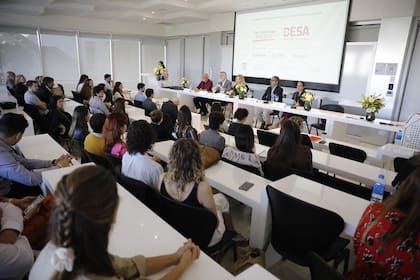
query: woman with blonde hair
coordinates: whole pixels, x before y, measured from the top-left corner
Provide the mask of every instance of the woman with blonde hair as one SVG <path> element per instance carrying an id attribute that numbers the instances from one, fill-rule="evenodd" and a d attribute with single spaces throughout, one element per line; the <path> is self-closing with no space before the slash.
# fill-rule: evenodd
<path id="1" fill-rule="evenodd" d="M 140 255 L 129 258 L 122 258 L 108 254 L 109 234 L 112 226 L 115 222 L 118 209 L 119 199 L 116 182 L 112 175 L 100 166 L 86 166 L 78 169 L 68 175 L 64 176 L 58 184 L 54 195 L 57 207 L 53 211 L 51 219 L 51 240 L 40 253 L 29 275 L 29 279 L 55 279 L 59 280 L 70 279 L 138 279 L 157 272 L 174 265 L 173 269 L 165 275 L 163 279 L 178 279 L 189 266 L 199 255 L 199 248 L 189 240 L 173 254 L 147 258 Z"/>

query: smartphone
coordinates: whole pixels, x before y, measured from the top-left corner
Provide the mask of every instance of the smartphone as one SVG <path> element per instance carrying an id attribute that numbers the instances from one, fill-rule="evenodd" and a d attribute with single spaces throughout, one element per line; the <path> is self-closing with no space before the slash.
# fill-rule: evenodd
<path id="1" fill-rule="evenodd" d="M 246 182 L 242 184 L 239 188 L 241 190 L 248 191 L 254 184 L 250 182 Z"/>
<path id="2" fill-rule="evenodd" d="M 33 209 L 42 202 L 45 198 L 43 195 L 39 195 L 24 211 L 24 215 L 26 215 Z"/>

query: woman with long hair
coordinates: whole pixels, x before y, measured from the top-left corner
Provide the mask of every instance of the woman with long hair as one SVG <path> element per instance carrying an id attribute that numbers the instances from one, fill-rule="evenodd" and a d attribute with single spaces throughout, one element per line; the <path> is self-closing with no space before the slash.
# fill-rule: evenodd
<path id="1" fill-rule="evenodd" d="M 68 135 L 72 121 L 72 116 L 68 113 L 64 111 L 64 97 L 56 95 L 51 97 L 50 103 L 48 106 L 48 112 L 47 116 L 50 124 L 49 133 L 53 138 L 59 141 L 60 139 L 69 137 Z"/>
<path id="2" fill-rule="evenodd" d="M 89 79 L 88 75 L 84 74 L 81 74 L 80 79 L 79 77 L 79 81 L 77 85 L 76 90 L 77 92 L 81 93 L 82 88 L 85 82 L 85 81 Z"/>
<path id="3" fill-rule="evenodd" d="M 180 108 L 178 114 L 176 130 L 176 134 L 177 138 L 191 138 L 198 141 L 197 131 L 192 127 L 191 123 L 192 121 L 192 117 L 191 112 L 188 106 L 184 105 Z"/>
<path id="4" fill-rule="evenodd" d="M 127 117 L 120 113 L 111 113 L 107 118 L 103 127 L 103 136 L 105 140 L 105 152 L 111 154 L 115 156 L 122 157 L 127 150 L 126 143 L 122 140 L 123 136 L 127 130 L 128 121 Z"/>
<path id="5" fill-rule="evenodd" d="M 384 203 L 373 203 L 369 205 L 362 216 L 353 238 L 354 244 L 354 250 L 356 257 L 356 263 L 352 272 L 350 272 L 350 279 L 420 279 L 420 166 L 400 185 L 394 195 L 390 196 Z"/>
<path id="6" fill-rule="evenodd" d="M 89 113 L 88 109 L 84 106 L 78 106 L 74 109 L 72 122 L 69 131 L 69 136 L 74 140 L 81 141 L 79 142 L 84 142 L 85 138 L 89 133 L 88 125 L 87 123 L 89 120 Z"/>
<path id="7" fill-rule="evenodd" d="M 93 81 L 92 79 L 86 79 L 80 91 L 80 95 L 82 99 L 82 100 L 86 100 L 89 101 L 92 96 L 93 86 L 94 86 Z"/>
<path id="8" fill-rule="evenodd" d="M 301 139 L 300 128 L 295 122 L 288 120 L 282 125 L 280 133 L 275 143 L 269 150 L 267 156 L 267 164 L 277 166 L 288 169 L 297 169 L 309 173 L 313 173 L 312 162 L 312 155 L 311 151 L 309 147 L 301 144 Z"/>
<path id="9" fill-rule="evenodd" d="M 129 119 L 128 114 L 126 112 L 126 107 L 125 100 L 122 98 L 118 98 L 115 102 L 113 106 L 112 111 L 114 113 L 120 113 L 124 115 Z"/>
<path id="10" fill-rule="evenodd" d="M 74 279 L 139 279 L 162 270 L 174 264 L 175 268 L 165 275 L 164 279 L 178 279 L 189 266 L 199 256 L 199 248 L 190 241 L 188 241 L 174 253 L 157 257 L 147 258 L 140 255 L 129 258 L 122 258 L 108 254 L 109 234 L 112 226 L 115 222 L 119 203 L 119 199 L 116 182 L 112 175 L 100 166 L 86 166 L 78 169 L 63 177 L 58 184 L 54 196 L 57 207 L 53 210 L 51 221 L 51 240 L 40 253 L 29 275 L 29 279 L 55 279 L 59 280 Z"/>
<path id="11" fill-rule="evenodd" d="M 113 91 L 113 102 L 114 102 L 119 99 L 124 99 L 123 90 L 123 84 L 119 81 L 115 83 Z"/>

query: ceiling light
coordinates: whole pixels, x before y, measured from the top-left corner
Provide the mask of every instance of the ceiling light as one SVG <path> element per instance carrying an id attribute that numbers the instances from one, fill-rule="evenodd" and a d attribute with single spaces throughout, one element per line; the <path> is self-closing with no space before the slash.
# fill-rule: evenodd
<path id="1" fill-rule="evenodd" d="M 146 17 L 142 17 L 142 19 L 144 22 L 147 18 Z"/>
<path id="2" fill-rule="evenodd" d="M 155 14 L 155 11 L 150 12 L 153 14 Z"/>

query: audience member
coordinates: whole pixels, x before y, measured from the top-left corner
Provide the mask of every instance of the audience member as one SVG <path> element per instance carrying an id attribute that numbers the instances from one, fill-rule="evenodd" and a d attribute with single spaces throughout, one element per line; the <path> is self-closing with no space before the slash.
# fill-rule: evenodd
<path id="1" fill-rule="evenodd" d="M 82 89 L 85 83 L 89 78 L 88 75 L 84 74 L 81 74 L 80 79 L 79 77 L 79 81 L 76 87 L 76 92 L 81 93 L 82 91 Z"/>
<path id="2" fill-rule="evenodd" d="M 202 132 L 199 136 L 199 140 L 200 144 L 211 147 L 217 150 L 221 155 L 225 147 L 225 138 L 220 135 L 219 131 L 221 128 L 224 122 L 224 117 L 222 113 L 220 112 L 212 112 L 209 116 L 209 129 L 206 129 L 208 130 Z"/>
<path id="3" fill-rule="evenodd" d="M 54 86 L 54 79 L 50 77 L 45 77 L 44 76 L 43 81 L 41 86 L 36 93 L 36 94 L 39 98 L 42 101 L 46 103 L 44 104 L 48 104 L 50 103 L 50 99 L 53 94 L 52 95 L 52 90 Z"/>
<path id="4" fill-rule="evenodd" d="M 104 103 L 105 97 L 105 85 L 103 84 L 99 84 L 93 88 L 93 96 L 89 102 L 90 112 L 91 110 L 92 114 L 101 113 L 107 115 L 111 114 L 110 113 L 110 112 L 105 102 Z"/>
<path id="5" fill-rule="evenodd" d="M 192 118 L 191 112 L 188 106 L 184 105 L 180 108 L 180 109 L 178 113 L 177 123 L 177 127 L 175 129 L 175 133 L 177 138 L 189 138 L 193 139 L 197 141 L 198 139 L 197 132 L 195 128 L 193 128 L 191 124 Z"/>
<path id="6" fill-rule="evenodd" d="M 64 155 L 55 160 L 50 161 L 46 160 L 35 160 L 27 159 L 20 154 L 17 150 L 13 148 L 21 139 L 28 123 L 23 115 L 11 113 L 5 113 L 0 120 L 0 195 L 8 197 L 21 198 L 28 195 L 36 195 L 40 193 L 39 185 L 42 181 L 41 173 L 32 171 L 34 169 L 48 168 L 53 166 L 62 167 L 68 166 L 71 160 L 71 156 Z"/>
<path id="7" fill-rule="evenodd" d="M 8 90 L 12 93 L 13 89 L 14 90 L 16 78 L 16 74 L 14 72 L 10 71 L 9 71 L 7 73 L 7 78 L 6 85 Z"/>
<path id="8" fill-rule="evenodd" d="M 350 274 L 349 279 L 420 279 L 420 251 L 419 247 L 420 241 L 420 166 L 401 184 L 399 189 L 383 203 L 371 203 L 364 212 L 354 234 L 354 250 L 356 257 L 356 262 L 353 270 Z"/>
<path id="9" fill-rule="evenodd" d="M 88 79 L 84 80 L 86 81 L 82 84 L 82 86 L 80 90 L 80 95 L 83 101 L 84 100 L 88 101 L 91 99 L 92 95 L 92 93 L 94 85 L 93 80 L 88 78 Z"/>
<path id="10" fill-rule="evenodd" d="M 24 100 L 26 104 L 35 106 L 39 109 L 40 114 L 45 115 L 48 113 L 47 105 L 48 104 L 43 101 L 42 102 L 36 94 L 35 94 L 38 90 L 38 86 L 36 81 L 29 80 L 26 84 L 28 90 L 25 92 L 24 96 Z"/>
<path id="11" fill-rule="evenodd" d="M 20 74 L 16 76 L 16 83 L 14 89 L 14 96 L 16 99 L 19 106 L 24 106 L 25 102 L 24 101 L 24 95 L 28 89 L 26 85 L 26 78 L 21 74 Z"/>
<path id="12" fill-rule="evenodd" d="M 155 139 L 157 142 L 164 141 L 172 139 L 171 135 L 172 131 L 169 127 L 164 125 L 163 122 L 163 114 L 159 109 L 155 109 L 157 110 L 154 110 L 150 113 L 151 123 L 150 125 L 154 135 Z"/>
<path id="13" fill-rule="evenodd" d="M 29 275 L 29 279 L 140 279 L 174 265 L 176 266 L 163 277 L 167 279 L 179 279 L 182 274 L 199 255 L 199 248 L 189 240 L 173 254 L 149 258 L 139 255 L 129 258 L 122 258 L 108 254 L 109 234 L 117 215 L 119 200 L 117 185 L 111 174 L 99 166 L 86 166 L 78 169 L 68 175 L 64 176 L 58 184 L 54 195 L 57 206 L 52 214 L 51 231 L 51 240 L 40 253 Z"/>
<path id="14" fill-rule="evenodd" d="M 113 155 L 118 157 L 122 157 L 127 150 L 126 145 L 122 138 L 125 133 L 127 129 L 128 121 L 127 117 L 122 114 L 118 113 L 112 113 L 108 115 L 103 127 L 103 136 L 105 140 L 105 152 Z"/>
<path id="15" fill-rule="evenodd" d="M 137 86 L 138 91 L 136 95 L 135 96 L 134 100 L 142 103 L 146 100 L 145 89 L 145 84 L 143 83 L 138 83 Z"/>
<path id="16" fill-rule="evenodd" d="M 238 128 L 243 125 L 246 124 L 248 115 L 249 114 L 247 109 L 243 108 L 238 108 L 234 114 L 234 118 L 230 125 L 229 126 L 228 130 L 228 134 L 233 135 L 235 135 Z"/>
<path id="17" fill-rule="evenodd" d="M 163 169 L 161 165 L 151 158 L 147 153 L 151 148 L 154 141 L 154 137 L 153 132 L 149 124 L 145 120 L 134 121 L 128 130 L 127 137 L 127 153 L 125 153 L 122 159 L 122 173 L 126 176 L 136 179 L 154 188 L 158 188 L 160 175 L 163 173 Z"/>
<path id="18" fill-rule="evenodd" d="M 274 166 L 278 166 L 282 168 L 291 169 L 297 169 L 309 173 L 313 173 L 312 162 L 312 155 L 311 151 L 309 147 L 301 144 L 301 137 L 300 130 L 297 124 L 293 121 L 287 120 L 283 125 L 280 131 L 280 133 L 275 143 L 269 150 L 267 154 L 267 163 Z"/>
<path id="19" fill-rule="evenodd" d="M 113 90 L 113 102 L 117 101 L 116 100 L 121 98 L 124 99 L 123 90 L 123 85 L 120 81 L 116 82 L 114 87 Z"/>
<path id="20" fill-rule="evenodd" d="M 49 106 L 48 114 L 48 118 L 50 126 L 49 133 L 55 140 L 59 142 L 62 138 L 66 138 L 69 136 L 69 132 L 72 121 L 72 116 L 68 113 L 64 111 L 64 98 L 60 96 L 52 96 Z"/>
<path id="21" fill-rule="evenodd" d="M 263 172 L 261 162 L 259 158 L 255 153 L 255 140 L 253 130 L 249 125 L 240 125 L 236 131 L 235 136 L 235 143 L 236 147 L 226 146 L 221 157 L 238 164 L 252 167 L 257 169 L 260 175 L 263 176 Z"/>
<path id="22" fill-rule="evenodd" d="M 226 229 L 234 231 L 229 211 L 229 204 L 225 196 L 220 193 L 214 195 L 210 186 L 205 179 L 199 145 L 191 139 L 178 139 L 171 148 L 168 165 L 168 172 L 164 174 L 159 190 L 162 195 L 180 202 L 187 205 L 195 207 L 202 207 L 211 211 L 218 219 L 218 223 L 211 240 L 209 246 L 210 247 L 216 244 L 221 240 Z"/>
<path id="23" fill-rule="evenodd" d="M 163 117 L 164 125 L 167 126 L 170 131 L 174 131 L 176 123 L 178 116 L 178 107 L 180 103 L 178 98 L 174 98 L 176 99 L 165 101 L 162 105 L 161 110 L 163 114 Z"/>
<path id="24" fill-rule="evenodd" d="M 78 106 L 74 109 L 73 116 L 71 126 L 70 125 L 69 135 L 72 139 L 77 141 L 83 143 L 86 137 L 89 133 L 88 124 L 86 123 L 90 120 L 89 119 L 90 116 L 87 107 L 83 106 Z"/>
<path id="25" fill-rule="evenodd" d="M 145 115 L 148 116 L 150 115 L 150 111 L 151 112 L 156 109 L 157 109 L 157 105 L 153 102 L 154 93 L 153 89 L 149 88 L 146 91 L 146 99 L 143 103 L 143 107 L 145 111 Z"/>
<path id="26" fill-rule="evenodd" d="M 89 123 L 92 130 L 92 133 L 88 134 L 85 139 L 84 144 L 84 149 L 88 152 L 95 155 L 103 157 L 105 157 L 104 151 L 105 149 L 105 140 L 102 133 L 104 124 L 106 119 L 106 115 L 104 114 L 99 113 L 91 116 Z"/>
<path id="27" fill-rule="evenodd" d="M 127 113 L 126 112 L 126 108 L 125 99 L 121 98 L 118 98 L 115 102 L 113 106 L 112 111 L 114 113 L 120 113 L 124 115 L 129 119 L 129 117 Z"/>
<path id="28" fill-rule="evenodd" d="M 45 77 L 41 75 L 37 75 L 39 76 L 36 76 L 34 80 L 37 82 L 39 88 L 41 86 L 44 78 Z"/>
<path id="29" fill-rule="evenodd" d="M 105 102 L 110 103 L 113 101 L 113 97 L 114 83 L 110 74 L 105 74 L 104 77 L 104 83 L 103 81 L 104 86 L 104 90 L 106 98 L 105 97 Z"/>

